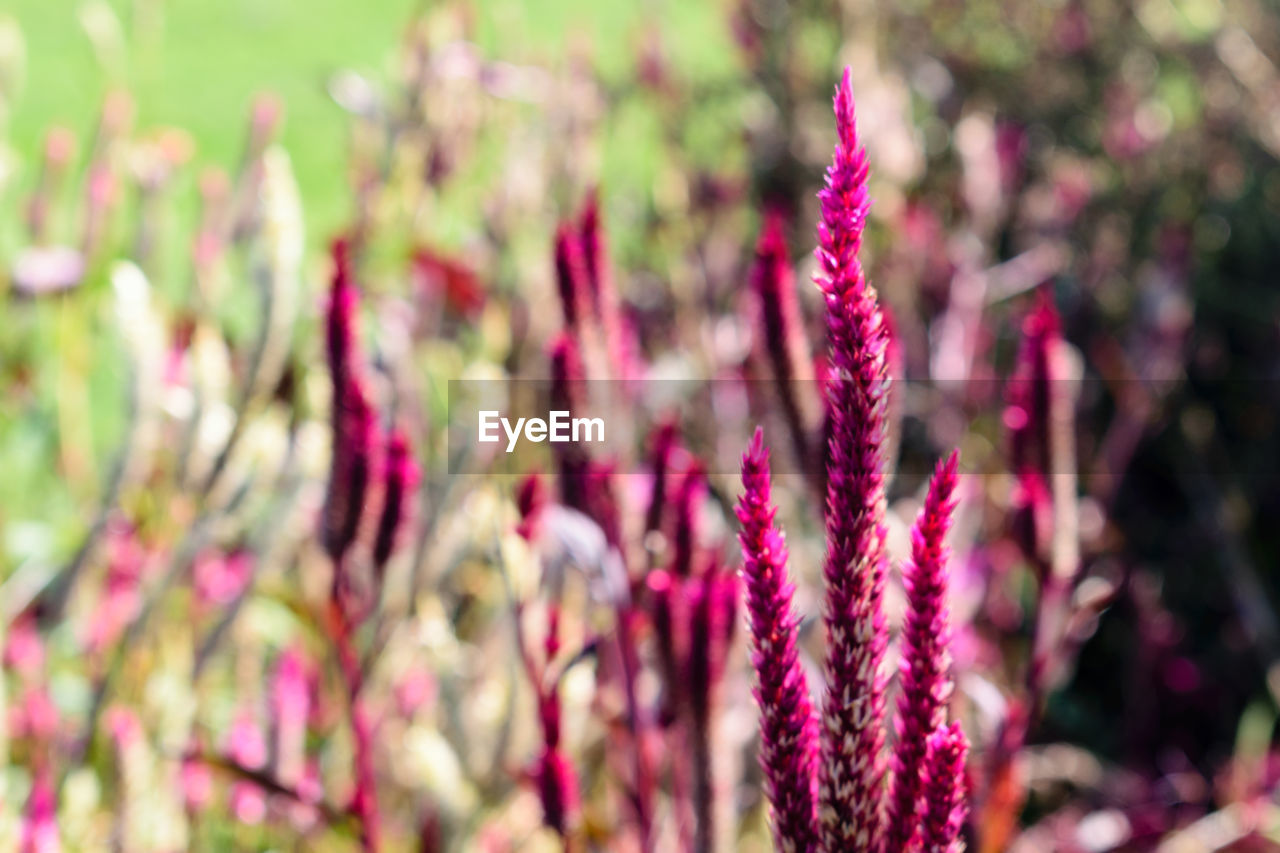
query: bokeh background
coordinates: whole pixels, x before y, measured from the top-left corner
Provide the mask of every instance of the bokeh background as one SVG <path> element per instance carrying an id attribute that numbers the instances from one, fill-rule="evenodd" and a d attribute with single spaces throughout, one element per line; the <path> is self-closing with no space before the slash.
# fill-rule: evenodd
<path id="1" fill-rule="evenodd" d="M 0 743 L 0 847 L 25 836 L 42 772 L 50 779 L 64 849 L 351 849 L 358 836 L 343 806 L 353 782 L 343 703 L 320 621 L 329 569 L 315 537 L 329 463 L 328 394 L 321 325 L 335 235 L 357 242 L 364 350 L 383 417 L 406 429 L 423 474 L 410 529 L 379 588 L 381 607 L 359 637 L 376 724 L 379 786 L 389 849 L 557 849 L 527 774 L 539 734 L 510 626 L 545 604 L 536 555 L 517 534 L 512 479 L 450 473 L 486 468 L 447 444 L 449 379 L 546 378 L 546 345 L 560 328 L 551 249 L 555 227 L 598 191 L 622 313 L 648 377 L 734 381 L 764 378 L 748 281 L 765 212 L 783 216 L 811 353 L 822 353 L 821 299 L 810 285 L 817 189 L 834 140 L 829 98 L 842 66 L 850 66 L 872 170 L 868 268 L 894 318 L 906 382 L 895 439 L 904 460 L 889 497 L 898 529 L 912 520 L 928 463 L 957 445 L 970 472 L 955 539 L 961 716 L 974 743 L 972 844 L 979 850 L 1268 850 L 1280 845 L 1275 736 L 1280 660 L 1280 458 L 1280 10 L 1251 0 L 997 2 L 782 0 L 430 3 L 9 0 L 0 13 L 0 609 L 7 635 Z M 1001 417 L 1025 316 L 1045 293 L 1056 305 L 1073 363 L 1079 567 L 1060 664 L 1013 759 L 999 747 L 1020 704 L 1040 592 Z M 564 663 L 561 685 L 584 793 L 579 842 L 599 850 L 634 846 L 611 755 L 619 703 L 599 678 L 612 617 L 588 584 L 564 593 L 569 635 L 587 650 Z M 766 848 L 746 656 L 739 641 L 722 699 L 727 761 L 722 849 Z M 679 411 L 690 453 L 722 458 L 763 422 L 781 456 L 787 435 L 768 398 Z M 799 477 L 779 485 L 805 611 L 816 615 L 822 519 Z M 733 472 L 711 470 L 699 546 L 733 563 Z M 273 684 L 296 658 L 307 687 L 301 745 L 285 764 Z M 639 412 L 632 451 L 617 461 L 623 505 L 639 506 L 650 478 L 647 431 L 669 413 Z M 662 536 L 629 545 L 648 564 L 663 561 Z"/>

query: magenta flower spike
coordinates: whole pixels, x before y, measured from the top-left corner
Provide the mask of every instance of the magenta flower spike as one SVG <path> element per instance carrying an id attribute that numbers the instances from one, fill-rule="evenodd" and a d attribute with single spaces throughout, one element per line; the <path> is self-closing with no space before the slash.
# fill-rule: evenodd
<path id="1" fill-rule="evenodd" d="M 817 720 L 811 704 L 808 684 L 796 647 L 799 619 L 793 608 L 794 587 L 787 575 L 788 552 L 783 534 L 774 524 L 776 510 L 771 501 L 769 452 L 764 443 L 759 428 L 741 462 L 744 491 L 738 506 L 747 614 L 752 638 L 752 663 L 758 677 L 754 692 L 761 714 L 761 741 L 760 760 L 765 782 L 765 791 L 773 810 L 773 836 L 777 850 L 799 853 L 819 849 L 817 810 Z"/>
<path id="2" fill-rule="evenodd" d="M 52 773 L 48 767 L 42 765 L 36 769 L 20 830 L 19 853 L 58 853 L 62 850 L 61 839 L 57 819 L 57 794 Z"/>
<path id="3" fill-rule="evenodd" d="M 546 490 L 541 476 L 534 472 L 523 477 L 516 489 L 516 504 L 521 518 L 516 529 L 518 534 L 527 542 L 533 542 L 538 534 L 540 516 L 547 502 Z"/>
<path id="4" fill-rule="evenodd" d="M 352 374 L 347 380 L 335 405 L 337 412 L 329 483 L 323 515 L 323 544 L 335 564 L 339 564 L 358 534 L 371 474 L 375 423 L 375 415 L 359 378 Z"/>
<path id="5" fill-rule="evenodd" d="M 804 337 L 803 321 L 796 295 L 795 278 L 784 232 L 784 220 L 778 213 L 768 213 L 757 243 L 750 281 L 757 302 L 758 320 L 765 355 L 769 361 L 783 415 L 790 433 L 797 460 L 806 470 L 810 459 L 810 427 L 798 393 L 802 384 L 812 379 L 811 362 Z"/>
<path id="6" fill-rule="evenodd" d="M 399 427 L 391 430 L 386 443 L 383 466 L 383 501 L 373 547 L 374 564 L 380 576 L 395 549 L 400 531 L 412 510 L 412 499 L 418 476 L 418 469 L 410 447 L 407 435 Z"/>
<path id="7" fill-rule="evenodd" d="M 339 238 L 331 245 L 335 268 L 326 319 L 326 348 L 333 389 L 332 414 L 333 446 L 329 485 L 322 519 L 322 540 L 326 550 L 335 563 L 340 562 L 357 535 L 369 481 L 374 425 L 374 415 L 356 368 L 357 347 L 356 320 L 358 297 L 352 278 L 348 242 Z"/>
<path id="8" fill-rule="evenodd" d="M 645 534 L 660 529 L 666 503 L 667 484 L 670 477 L 672 457 L 677 445 L 677 425 L 672 421 L 666 421 L 653 434 L 649 463 L 653 478 L 645 518 Z"/>
<path id="9" fill-rule="evenodd" d="M 1051 407 L 1053 394 L 1062 392 L 1054 384 L 1060 377 L 1056 375 L 1053 353 L 1061 337 L 1059 316 L 1050 291 L 1046 286 L 1039 291 L 1035 308 L 1027 315 L 1022 324 L 1022 339 L 1012 377 L 1007 390 L 1007 406 L 1004 413 L 1004 422 L 1009 434 L 1011 465 L 1016 476 L 1028 471 L 1049 473 Z"/>
<path id="10" fill-rule="evenodd" d="M 588 296 L 588 269 L 581 242 L 570 223 L 563 223 L 557 228 L 554 251 L 556 280 L 564 317 L 565 329 L 576 336 L 579 332 L 585 306 L 584 301 Z"/>
<path id="11" fill-rule="evenodd" d="M 270 696 L 271 722 L 273 730 L 272 763 L 276 778 L 288 785 L 296 785 L 303 777 L 306 761 L 306 740 L 311 703 L 311 686 L 307 663 L 301 650 L 295 646 L 282 651 L 276 664 L 272 679 Z"/>
<path id="12" fill-rule="evenodd" d="M 340 238 L 333 241 L 331 248 L 334 270 L 330 295 L 326 310 L 326 353 L 333 385 L 334 401 L 333 417 L 336 422 L 340 414 L 339 407 L 342 392 L 350 375 L 356 346 L 356 317 L 358 306 L 358 294 L 353 283 L 350 258 L 350 248 L 346 239 Z"/>
<path id="13" fill-rule="evenodd" d="M 572 826 L 578 807 L 578 788 L 576 775 L 572 765 L 561 749 L 561 708 L 556 683 L 539 687 L 538 711 L 543 735 L 543 748 L 534 770 L 535 780 L 543 807 L 544 823 L 564 837 Z"/>
<path id="14" fill-rule="evenodd" d="M 706 476 L 700 464 L 695 463 L 684 473 L 674 504 L 673 554 L 671 565 L 672 573 L 679 578 L 686 578 L 697 574 L 696 553 L 700 514 L 706 491 Z"/>
<path id="15" fill-rule="evenodd" d="M 589 288 L 595 317 L 606 343 L 614 379 L 623 380 L 631 378 L 635 373 L 633 362 L 633 333 L 622 314 L 610 267 L 608 248 L 600 213 L 599 191 L 593 188 L 587 195 L 578 222 L 580 244 L 586 281 Z"/>
<path id="16" fill-rule="evenodd" d="M 550 395 L 552 408 L 574 412 L 580 409 L 578 403 L 584 390 L 583 386 L 584 372 L 579 348 L 571 332 L 563 332 L 553 340 L 549 349 L 550 359 Z M 575 443 L 553 445 L 554 452 L 559 470 L 560 500 L 567 507 L 586 513 L 590 512 L 591 485 L 589 481 L 590 460 L 583 447 Z"/>
<path id="17" fill-rule="evenodd" d="M 889 853 L 905 850 L 916 822 L 916 803 L 922 792 L 928 737 L 946 722 L 947 704 L 953 688 L 950 676 L 950 634 L 947 603 L 949 553 L 944 541 L 952 522 L 957 481 L 957 456 L 955 452 L 937 465 L 923 508 L 911 532 L 912 555 L 903 572 L 908 603 L 906 619 L 901 636 L 900 686 L 895 723 L 896 741 L 892 762 L 885 850 Z"/>
<path id="18" fill-rule="evenodd" d="M 969 744 L 957 722 L 937 729 L 928 737 L 926 759 L 918 808 L 918 827 L 915 839 L 909 849 L 914 853 L 962 853 L 964 846 L 961 834 L 968 812 L 966 796 L 965 763 Z"/>
<path id="19" fill-rule="evenodd" d="M 885 679 L 881 666 L 888 634 L 881 605 L 886 572 L 885 481 L 886 407 L 887 403 L 886 334 L 874 289 L 866 281 L 858 256 L 868 209 L 866 157 L 857 137 L 849 72 L 847 68 L 833 100 L 839 138 L 820 198 L 822 209 L 817 257 L 821 269 L 815 278 L 825 298 L 830 352 L 826 395 L 828 431 L 825 586 L 824 614 L 827 630 L 826 676 L 821 771 L 821 821 L 827 850 L 879 851 L 882 843 L 883 809 Z"/>
<path id="20" fill-rule="evenodd" d="M 586 277 L 597 318 L 603 320 L 613 298 L 611 277 L 608 265 L 608 254 L 600 217 L 598 192 L 593 190 L 587 194 L 578 222 L 580 244 Z"/>

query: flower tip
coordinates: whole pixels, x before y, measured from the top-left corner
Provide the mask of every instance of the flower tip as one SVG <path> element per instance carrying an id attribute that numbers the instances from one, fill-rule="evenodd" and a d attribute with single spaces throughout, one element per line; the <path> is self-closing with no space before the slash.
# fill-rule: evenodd
<path id="1" fill-rule="evenodd" d="M 954 448 L 948 455 L 938 463 L 936 477 L 942 479 L 954 482 L 958 476 L 959 448 Z"/>
<path id="2" fill-rule="evenodd" d="M 846 147 L 855 147 L 857 141 L 855 121 L 855 108 L 850 66 L 845 66 L 840 83 L 837 88 L 834 100 L 834 110 L 836 118 L 837 128 L 841 141 Z"/>
<path id="3" fill-rule="evenodd" d="M 335 267 L 335 278 L 344 278 L 348 270 L 350 257 L 350 242 L 346 236 L 338 236 L 333 239 L 330 246 L 331 254 Z"/>
<path id="4" fill-rule="evenodd" d="M 1037 288 L 1035 308 L 1028 314 L 1024 324 L 1024 334 L 1029 337 L 1045 337 L 1058 334 L 1062 325 L 1054 297 L 1052 283 L 1046 282 Z"/>
<path id="5" fill-rule="evenodd" d="M 768 461 L 769 449 L 763 439 L 763 426 L 757 426 L 743 459 L 744 466 L 762 464 Z"/>
<path id="6" fill-rule="evenodd" d="M 954 721 L 939 727 L 930 734 L 928 742 L 931 749 L 940 755 L 954 756 L 958 755 L 962 757 L 967 752 L 969 744 L 958 721 Z"/>

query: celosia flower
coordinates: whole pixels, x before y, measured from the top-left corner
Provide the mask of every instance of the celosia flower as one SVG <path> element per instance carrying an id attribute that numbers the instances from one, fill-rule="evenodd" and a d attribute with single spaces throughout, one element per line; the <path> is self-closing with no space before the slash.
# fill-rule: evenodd
<path id="1" fill-rule="evenodd" d="M 442 303 L 444 308 L 462 317 L 475 317 L 484 306 L 486 299 L 485 292 L 475 271 L 461 261 L 423 247 L 415 252 L 412 259 L 412 272 L 419 289 L 430 306 L 436 306 Z"/>
<path id="2" fill-rule="evenodd" d="M 202 761 L 196 758 L 188 758 L 183 760 L 180 771 L 180 780 L 185 808 L 190 814 L 201 813 L 211 801 L 213 792 L 213 774 L 209 767 Z"/>
<path id="3" fill-rule="evenodd" d="M 953 688 L 949 671 L 951 663 L 947 600 L 949 555 L 945 542 L 955 505 L 954 495 L 957 481 L 957 456 L 954 452 L 938 464 L 923 508 L 911 532 L 912 556 L 902 572 L 908 601 L 906 619 L 901 636 L 900 686 L 895 723 L 896 736 L 886 829 L 886 851 L 904 850 L 916 822 L 915 808 L 921 789 L 928 736 L 945 723 L 947 703 Z"/>
<path id="4" fill-rule="evenodd" d="M 226 747 L 229 758 L 239 766 L 249 770 L 260 770 L 265 767 L 268 757 L 268 746 L 252 711 L 243 710 L 237 714 L 229 733 Z M 260 786 L 252 782 L 241 780 L 232 785 L 229 804 L 232 813 L 238 821 L 247 824 L 259 824 L 266 816 L 266 797 Z"/>
<path id="5" fill-rule="evenodd" d="M 28 613 L 16 619 L 8 628 L 3 659 L 4 665 L 13 670 L 26 680 L 31 680 L 44 669 L 46 655 L 44 642 L 38 631 L 35 618 Z"/>
<path id="6" fill-rule="evenodd" d="M 688 633 L 690 640 L 684 672 L 688 687 L 689 734 L 693 774 L 693 799 L 695 822 L 695 850 L 710 851 L 717 849 L 716 807 L 717 787 L 714 772 L 715 711 L 736 621 L 738 590 L 736 575 L 712 565 L 706 572 L 685 582 L 690 624 Z"/>
<path id="7" fill-rule="evenodd" d="M 622 315 L 610 268 L 606 239 L 601 221 L 598 191 L 593 190 L 587 196 L 578 223 L 580 244 L 588 286 L 596 319 L 606 344 L 615 379 L 624 380 L 631 378 L 634 373 L 632 331 Z"/>
<path id="8" fill-rule="evenodd" d="M 311 687 L 307 663 L 300 649 L 292 646 L 281 653 L 276 665 L 271 684 L 271 717 L 274 733 L 273 769 L 277 779 L 289 786 L 296 785 L 301 779 L 305 768 L 307 727 L 311 704 Z"/>
<path id="9" fill-rule="evenodd" d="M 552 410 L 576 411 L 582 390 L 583 370 L 578 347 L 570 333 L 563 333 L 554 339 L 550 347 L 551 375 L 550 397 Z M 583 448 L 575 442 L 554 444 L 554 450 L 559 468 L 560 500 L 564 505 L 588 514 L 590 487 L 587 481 L 590 461 Z"/>
<path id="10" fill-rule="evenodd" d="M 29 739 L 38 743 L 48 743 L 52 741 L 60 725 L 60 714 L 47 688 L 41 684 L 33 684 L 28 686 L 19 700 L 11 709 L 11 714 L 8 724 L 10 736 L 16 739 Z"/>
<path id="11" fill-rule="evenodd" d="M 647 534 L 660 528 L 666 501 L 666 490 L 670 471 L 672 454 L 676 446 L 677 428 L 674 422 L 667 421 L 657 429 L 651 441 L 650 466 L 652 473 L 652 481 L 649 500 L 645 517 L 645 533 Z"/>
<path id="12" fill-rule="evenodd" d="M 374 414 L 357 370 L 356 329 L 357 296 L 350 266 L 350 247 L 344 239 L 333 242 L 332 253 L 335 267 L 326 317 L 326 335 L 327 355 L 333 393 L 331 417 L 333 442 L 329 484 L 323 513 L 322 536 L 324 547 L 336 564 L 340 562 L 354 540 L 358 531 L 370 476 L 374 423 Z"/>
<path id="13" fill-rule="evenodd" d="M 714 711 L 736 620 L 738 590 L 735 576 L 714 565 L 699 575 L 681 578 L 672 571 L 652 571 L 647 579 L 654 631 L 658 639 L 660 664 L 664 682 L 664 723 L 682 723 L 688 752 L 673 756 L 674 774 L 691 782 L 687 793 L 693 809 L 694 850 L 714 850 L 716 786 L 713 777 Z"/>
<path id="14" fill-rule="evenodd" d="M 356 345 L 356 319 L 358 296 L 352 278 L 349 243 L 340 237 L 332 243 L 331 250 L 334 267 L 330 296 L 326 308 L 326 353 L 332 382 L 334 403 L 333 417 L 336 424 L 339 414 L 338 404 L 350 374 Z"/>
<path id="15" fill-rule="evenodd" d="M 396 546 L 398 534 L 411 510 L 412 497 L 418 474 L 416 463 L 411 452 L 407 436 L 401 429 L 397 428 L 390 432 L 383 458 L 382 506 L 373 546 L 374 565 L 380 576 Z"/>
<path id="16" fill-rule="evenodd" d="M 147 554 L 131 528 L 121 526 L 112 528 L 108 535 L 108 562 L 101 600 L 90 615 L 87 625 L 86 645 L 91 653 L 100 652 L 115 643 L 135 617 L 141 605 L 140 584 Z"/>
<path id="17" fill-rule="evenodd" d="M 768 451 L 764 445 L 762 431 L 758 429 L 742 461 L 743 494 L 737 507 L 748 615 L 753 644 L 752 663 L 757 675 L 755 693 L 761 716 L 760 759 L 765 781 L 765 792 L 773 808 L 773 833 L 776 849 L 791 852 L 818 850 L 817 791 L 817 722 L 811 703 L 807 681 L 796 647 L 799 620 L 793 609 L 794 588 L 787 575 L 788 552 L 783 534 L 774 524 L 776 510 L 772 503 Z"/>
<path id="18" fill-rule="evenodd" d="M 701 466 L 695 461 L 684 474 L 673 505 L 674 517 L 673 523 L 671 571 L 677 578 L 686 578 L 697 573 L 696 554 L 699 520 L 706 489 L 706 476 Z"/>
<path id="19" fill-rule="evenodd" d="M 522 479 L 516 490 L 516 503 L 521 519 L 516 528 L 517 532 L 525 541 L 532 542 L 537 534 L 539 517 L 546 503 L 545 487 L 541 477 L 535 472 L 527 475 Z"/>
<path id="20" fill-rule="evenodd" d="M 1039 291 L 1036 307 L 1023 319 L 1022 339 L 1012 377 L 1007 390 L 1008 403 L 1003 416 L 1004 424 L 1008 431 L 1011 466 L 1016 475 L 1028 470 L 1049 473 L 1051 395 L 1062 391 L 1055 388 L 1055 381 L 1061 378 L 1055 374 L 1054 352 L 1060 339 L 1060 320 L 1049 289 L 1045 287 Z"/>
<path id="21" fill-rule="evenodd" d="M 247 551 L 237 551 L 227 554 L 214 550 L 206 550 L 197 555 L 193 563 L 192 576 L 193 590 L 196 600 L 204 605 L 217 608 L 226 606 L 236 600 L 246 588 L 251 578 L 253 569 L 253 555 Z"/>
<path id="22" fill-rule="evenodd" d="M 650 616 L 658 649 L 658 661 L 664 689 L 662 711 L 662 720 L 664 724 L 672 721 L 683 702 L 683 679 L 680 672 L 682 655 L 688 644 L 687 636 L 683 633 L 686 623 L 681 609 L 683 602 L 679 594 L 681 585 L 672 574 L 664 570 L 653 570 L 645 578 L 647 596 L 650 607 Z"/>
<path id="23" fill-rule="evenodd" d="M 869 204 L 866 190 L 867 162 L 856 133 L 850 75 L 847 69 L 833 101 L 839 138 L 820 198 L 822 209 L 817 256 L 820 268 L 817 281 L 825 299 L 831 363 L 826 389 L 829 439 L 827 473 L 827 557 L 824 565 L 827 642 L 820 814 L 828 850 L 878 850 L 882 840 L 884 675 L 881 671 L 887 632 L 881 605 L 886 570 L 884 477 L 885 412 L 887 399 L 886 336 L 875 291 L 867 284 L 858 255 Z"/>
<path id="24" fill-rule="evenodd" d="M 751 286 L 756 298 L 758 317 L 765 354 L 769 360 L 783 416 L 791 435 L 796 457 L 802 467 L 809 464 L 810 427 L 798 393 L 804 383 L 812 379 L 811 363 L 804 337 L 803 319 L 797 302 L 793 270 L 784 232 L 784 221 L 780 214 L 772 212 L 767 215 L 755 249 L 755 261 L 750 274 Z"/>
<path id="25" fill-rule="evenodd" d="M 587 269 L 580 239 L 567 221 L 558 227 L 555 237 L 555 264 L 556 280 L 564 317 L 564 326 L 568 332 L 575 335 L 579 333 L 585 307 L 583 303 L 587 296 Z"/>
<path id="26" fill-rule="evenodd" d="M 918 804 L 918 826 L 915 839 L 910 848 L 913 853 L 962 853 L 964 846 L 961 834 L 968 812 L 966 798 L 965 763 L 969 744 L 957 722 L 937 729 L 928 737 L 925 766 L 921 782 L 921 794 Z"/>
<path id="27" fill-rule="evenodd" d="M 57 797 L 52 774 L 46 766 L 41 766 L 35 772 L 22 821 L 20 833 L 19 848 L 20 853 L 58 853 L 61 849 L 61 840 L 57 820 Z"/>
<path id="28" fill-rule="evenodd" d="M 375 414 L 366 397 L 362 382 L 354 375 L 348 378 L 340 397 L 335 403 L 338 411 L 328 489 L 323 516 L 323 539 L 326 550 L 335 563 L 339 563 L 356 538 L 360 525 L 372 467 L 372 449 L 375 426 Z"/>
<path id="29" fill-rule="evenodd" d="M 618 550 L 619 554 L 625 558 L 622 524 L 622 519 L 615 486 L 615 476 L 616 464 L 611 460 L 601 461 L 589 460 L 586 472 L 586 512 L 601 528 L 608 543 Z"/>
<path id="30" fill-rule="evenodd" d="M 560 744 L 560 704 L 556 686 L 552 684 L 541 689 L 538 711 L 543 733 L 543 747 L 534 770 L 535 780 L 543 807 L 545 824 L 563 836 L 567 833 L 575 818 L 578 806 L 578 788 L 576 776 L 572 764 L 562 752 Z"/>

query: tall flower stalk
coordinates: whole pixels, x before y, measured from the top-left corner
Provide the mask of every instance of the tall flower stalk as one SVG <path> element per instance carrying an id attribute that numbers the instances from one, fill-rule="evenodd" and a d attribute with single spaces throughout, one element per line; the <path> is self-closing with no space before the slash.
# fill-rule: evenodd
<path id="1" fill-rule="evenodd" d="M 741 525 L 739 536 L 744 558 L 743 573 L 752 642 L 752 663 L 758 675 L 754 693 L 761 713 L 761 745 L 760 760 L 765 782 L 765 792 L 773 808 L 773 836 L 777 849 L 790 852 L 815 850 L 818 846 L 816 768 L 817 750 L 817 721 L 810 699 L 809 689 L 796 644 L 799 619 L 793 607 L 794 588 L 787 575 L 788 552 L 783 534 L 774 523 L 776 512 L 771 496 L 769 454 L 759 428 L 742 460 L 743 493 L 736 512 Z"/>
<path id="2" fill-rule="evenodd" d="M 798 463 L 806 474 L 814 473 L 812 462 L 812 419 L 805 406 L 804 385 L 813 380 L 813 370 L 804 336 L 803 320 L 796 295 L 794 274 L 784 231 L 785 221 L 779 213 L 769 212 L 755 247 L 755 259 L 750 276 L 751 287 L 756 299 L 759 327 L 765 356 L 769 363 L 778 399 Z"/>
<path id="3" fill-rule="evenodd" d="M 360 822 L 362 846 L 367 853 L 381 849 L 380 822 L 373 754 L 373 722 L 362 696 L 364 677 L 355 635 L 375 596 L 358 594 L 352 577 L 350 555 L 360 530 L 372 475 L 376 417 L 357 368 L 356 319 L 358 297 L 352 277 L 348 244 L 340 240 L 332 246 L 335 269 L 326 322 L 327 353 L 333 389 L 333 448 L 328 492 L 323 513 L 323 543 L 333 563 L 333 578 L 328 610 L 328 626 L 347 696 L 354 747 L 354 790 L 350 809 Z"/>
<path id="4" fill-rule="evenodd" d="M 792 589 L 786 577 L 787 551 L 770 500 L 768 455 L 759 429 L 742 460 L 744 494 L 738 506 L 762 729 L 761 757 L 767 794 L 773 806 L 775 845 L 782 850 L 875 853 L 913 853 L 922 848 L 950 853 L 965 815 L 962 779 L 965 746 L 958 726 L 946 727 L 946 704 L 951 691 L 946 601 L 947 557 L 944 541 L 951 522 L 957 474 L 956 454 L 940 463 L 912 535 L 913 557 L 905 571 L 909 612 L 903 634 L 902 689 L 898 706 L 893 778 L 885 795 L 885 677 L 882 668 L 888 633 L 882 606 L 887 561 L 885 512 L 889 331 L 874 290 L 866 281 L 858 256 L 868 209 L 866 157 L 857 139 L 849 74 L 846 70 L 834 101 L 839 140 L 821 197 L 817 280 L 826 303 L 831 366 L 825 383 L 828 453 L 826 468 L 826 537 L 824 617 L 827 631 L 826 687 L 818 736 L 796 649 L 797 619 L 792 610 Z"/>
<path id="5" fill-rule="evenodd" d="M 824 617 L 827 629 L 826 692 L 822 715 L 824 734 L 820 767 L 820 817 L 827 850 L 878 851 L 882 843 L 883 809 L 885 679 L 882 669 L 887 633 L 882 607 L 887 558 L 885 544 L 885 421 L 888 390 L 886 359 L 887 337 L 875 291 L 867 282 L 858 256 L 868 210 L 867 159 L 857 137 L 850 77 L 847 68 L 834 98 L 838 140 L 820 197 L 823 216 L 818 228 L 818 284 L 825 297 L 831 372 L 826 385 L 828 440 Z"/>
<path id="6" fill-rule="evenodd" d="M 900 641 L 899 690 L 895 723 L 896 743 L 894 747 L 886 829 L 886 851 L 905 851 L 916 822 L 916 801 L 921 795 L 929 735 L 945 723 L 947 703 L 953 689 L 950 674 L 950 633 L 947 604 L 948 558 L 945 537 L 951 525 L 957 480 L 957 456 L 954 452 L 937 466 L 922 510 L 911 532 L 912 555 L 903 572 L 908 602 L 907 614 Z"/>

